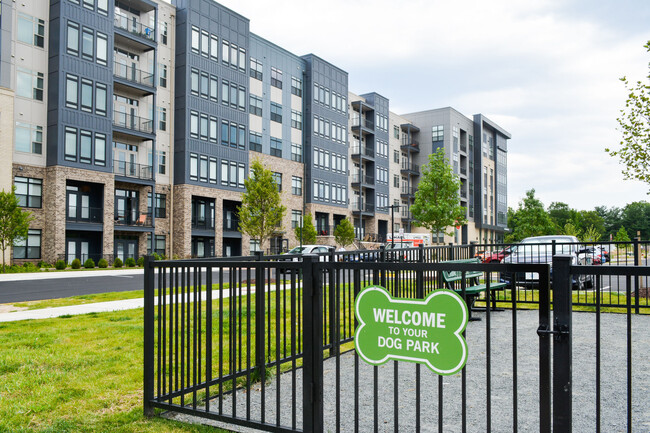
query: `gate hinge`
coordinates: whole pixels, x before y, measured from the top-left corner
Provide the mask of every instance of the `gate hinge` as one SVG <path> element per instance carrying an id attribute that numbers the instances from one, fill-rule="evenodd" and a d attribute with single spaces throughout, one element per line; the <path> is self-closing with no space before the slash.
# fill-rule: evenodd
<path id="1" fill-rule="evenodd" d="M 569 329 L 567 325 L 558 325 L 556 320 L 555 328 L 554 330 L 550 330 L 548 325 L 540 325 L 537 330 L 538 336 L 549 335 L 554 335 L 556 339 L 560 339 L 564 335 L 570 335 Z"/>

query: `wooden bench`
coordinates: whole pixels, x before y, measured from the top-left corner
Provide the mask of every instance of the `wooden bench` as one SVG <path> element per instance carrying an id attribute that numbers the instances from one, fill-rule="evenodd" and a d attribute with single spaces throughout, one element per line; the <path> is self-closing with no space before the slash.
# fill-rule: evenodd
<path id="1" fill-rule="evenodd" d="M 484 292 L 487 290 L 487 284 L 480 283 L 480 279 L 484 276 L 484 272 L 480 271 L 466 271 L 463 278 L 463 272 L 459 271 L 442 271 L 442 278 L 446 288 L 453 291 L 462 296 L 463 291 L 461 285 L 461 280 L 466 279 L 466 284 L 465 291 L 467 304 L 469 308 L 470 320 L 480 320 L 471 318 L 471 312 L 476 299 Z M 507 286 L 507 283 L 499 282 L 490 282 L 490 298 L 492 299 L 493 309 L 494 311 L 497 303 L 494 295 L 494 291 L 501 290 Z M 481 263 L 480 258 L 471 258 L 473 259 L 454 260 L 442 262 L 445 263 L 466 264 Z M 486 299 L 486 307 L 489 306 L 489 300 Z"/>

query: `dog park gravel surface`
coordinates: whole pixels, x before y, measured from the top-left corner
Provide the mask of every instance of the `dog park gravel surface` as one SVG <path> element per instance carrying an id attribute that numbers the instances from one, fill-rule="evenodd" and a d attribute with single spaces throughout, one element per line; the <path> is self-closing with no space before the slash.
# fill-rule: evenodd
<path id="1" fill-rule="evenodd" d="M 340 410 L 338 421 L 336 415 L 336 357 L 324 361 L 324 432 L 335 432 L 339 424 L 341 433 L 355 431 L 355 384 L 359 383 L 358 420 L 360 433 L 373 431 L 374 409 L 374 376 L 378 381 L 378 430 L 382 432 L 415 432 L 416 365 L 411 363 L 391 361 L 375 369 L 350 352 L 339 356 Z M 539 349 L 537 333 L 538 311 L 517 311 L 517 389 L 513 390 L 512 310 L 491 313 L 490 329 L 491 349 L 491 432 L 513 431 L 513 400 L 516 394 L 518 408 L 517 423 L 519 431 L 539 431 Z M 623 314 L 601 314 L 601 430 L 609 432 L 627 432 L 627 317 Z M 596 314 L 575 312 L 573 316 L 573 432 L 596 431 Z M 487 432 L 486 313 L 477 313 L 482 320 L 469 323 L 466 333 L 469 349 L 469 356 L 466 366 L 467 432 Z M 650 392 L 650 316 L 631 316 L 632 322 L 633 432 L 650 432 L 650 410 L 646 404 Z M 420 394 L 421 432 L 438 432 L 439 377 L 422 365 L 420 369 Z M 461 432 L 461 373 L 443 377 L 443 432 Z M 291 426 L 291 399 L 292 373 L 284 373 L 280 379 L 281 397 L 280 421 L 283 426 Z M 276 381 L 273 377 L 265 391 L 266 422 L 276 424 Z M 250 432 L 254 430 L 179 414 L 169 414 L 170 418 L 196 423 L 211 424 L 234 431 Z M 302 369 L 296 371 L 297 427 L 302 429 Z M 250 391 L 252 419 L 260 419 L 261 388 L 257 383 Z M 236 402 L 238 416 L 246 416 L 245 392 L 238 391 Z M 394 414 L 394 386 L 396 373 L 399 415 L 396 429 Z M 224 413 L 230 413 L 232 406 L 231 395 L 223 398 Z M 358 363 L 358 376 L 355 377 L 355 363 Z M 218 406 L 214 400 L 210 408 Z"/>

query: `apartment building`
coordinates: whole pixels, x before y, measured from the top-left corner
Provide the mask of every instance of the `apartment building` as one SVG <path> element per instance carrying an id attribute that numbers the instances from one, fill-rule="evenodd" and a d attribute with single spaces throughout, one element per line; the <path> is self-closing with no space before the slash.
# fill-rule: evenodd
<path id="1" fill-rule="evenodd" d="M 0 11 L 0 133 L 0 185 L 4 190 L 14 185 L 22 206 L 34 215 L 28 238 L 11 249 L 14 262 L 91 259 L 138 258 L 147 253 L 183 257 L 246 255 L 260 245 L 239 232 L 237 213 L 252 160 L 259 160 L 272 171 L 288 213 L 267 248 L 276 253 L 299 243 L 293 232 L 307 212 L 312 215 L 321 242 L 333 244 L 333 229 L 346 217 L 353 223 L 360 242 L 379 242 L 392 230 L 416 231 L 410 211 L 422 167 L 429 153 L 442 146 L 462 181 L 461 198 L 471 221 L 447 242 L 472 242 L 498 240 L 506 227 L 507 149 L 508 133 L 481 114 L 470 119 L 450 108 L 402 115 L 391 112 L 388 98 L 373 92 L 357 95 L 348 90 L 348 72 L 314 54 L 296 55 L 249 31 L 249 19 L 211 0 L 162 2 L 151 0 L 25 0 L 21 2 L 3 2 Z"/>

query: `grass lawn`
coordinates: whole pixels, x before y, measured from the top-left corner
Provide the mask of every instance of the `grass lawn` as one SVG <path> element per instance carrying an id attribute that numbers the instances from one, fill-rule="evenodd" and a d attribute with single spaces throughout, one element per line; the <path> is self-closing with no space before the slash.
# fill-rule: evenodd
<path id="1" fill-rule="evenodd" d="M 65 318 L 5 323 L 0 324 L 0 427 L 0 432 L 217 432 L 222 430 L 201 426 L 184 424 L 160 418 L 145 418 L 142 414 L 143 310 L 138 309 L 112 313 L 90 314 Z"/>

